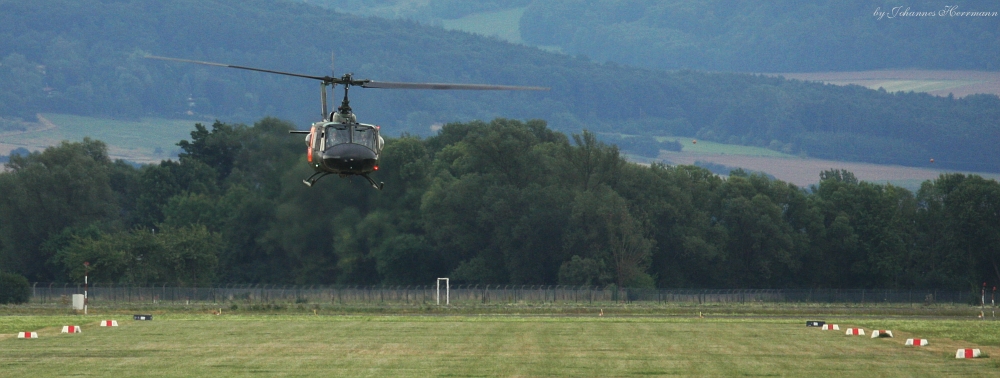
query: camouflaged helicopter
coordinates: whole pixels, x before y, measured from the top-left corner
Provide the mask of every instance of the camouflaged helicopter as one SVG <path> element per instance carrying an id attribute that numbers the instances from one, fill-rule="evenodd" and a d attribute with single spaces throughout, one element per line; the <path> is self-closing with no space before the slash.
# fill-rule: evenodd
<path id="1" fill-rule="evenodd" d="M 289 133 L 306 134 L 305 141 L 307 146 L 306 159 L 309 165 L 315 171 L 309 178 L 302 180 L 304 184 L 311 187 L 321 178 L 334 173 L 341 177 L 360 176 L 364 178 L 377 190 L 381 190 L 385 184 L 371 179 L 370 174 L 378 170 L 379 160 L 384 141 L 380 134 L 380 126 L 360 123 L 349 105 L 348 92 L 351 86 L 366 88 L 402 89 L 465 90 L 550 90 L 546 87 L 475 84 L 435 83 L 387 82 L 364 79 L 354 79 L 350 72 L 339 77 L 306 75 L 251 67 L 150 55 L 145 58 L 231 68 L 283 75 L 317 80 L 321 81 L 322 120 L 313 123 L 308 131 L 293 130 Z M 327 86 L 343 85 L 344 89 L 344 97 L 340 106 L 333 112 L 328 112 Z"/>

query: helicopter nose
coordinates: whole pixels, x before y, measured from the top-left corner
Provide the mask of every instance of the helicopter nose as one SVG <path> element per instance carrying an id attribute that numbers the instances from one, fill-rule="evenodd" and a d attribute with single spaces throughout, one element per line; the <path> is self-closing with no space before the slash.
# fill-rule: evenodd
<path id="1" fill-rule="evenodd" d="M 376 154 L 371 150 L 364 146 L 356 144 L 343 144 L 330 147 L 322 153 L 324 163 L 329 167 L 337 170 L 351 172 L 368 172 L 372 171 L 376 163 Z"/>

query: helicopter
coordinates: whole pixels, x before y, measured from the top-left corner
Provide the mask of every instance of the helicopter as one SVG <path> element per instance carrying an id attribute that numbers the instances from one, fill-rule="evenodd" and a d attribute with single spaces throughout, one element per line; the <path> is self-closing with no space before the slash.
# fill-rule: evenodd
<path id="1" fill-rule="evenodd" d="M 322 121 L 313 122 L 309 130 L 290 130 L 294 134 L 306 134 L 305 141 L 307 146 L 306 161 L 315 172 L 302 182 L 311 188 L 319 179 L 331 174 L 336 174 L 343 178 L 353 176 L 362 176 L 375 190 L 381 190 L 384 186 L 383 182 L 377 182 L 369 175 L 379 169 L 378 165 L 384 141 L 380 134 L 380 126 L 369 124 L 359 123 L 349 104 L 348 94 L 350 87 L 394 89 L 471 90 L 527 90 L 538 91 L 551 90 L 546 87 L 478 84 L 387 82 L 364 79 L 355 79 L 351 72 L 336 78 L 331 71 L 331 76 L 315 76 L 236 65 L 150 55 L 146 55 L 145 58 L 239 69 L 318 80 L 321 82 Z M 344 86 L 344 95 L 341 105 L 334 111 L 328 113 L 327 87 L 334 87 L 338 85 Z"/>

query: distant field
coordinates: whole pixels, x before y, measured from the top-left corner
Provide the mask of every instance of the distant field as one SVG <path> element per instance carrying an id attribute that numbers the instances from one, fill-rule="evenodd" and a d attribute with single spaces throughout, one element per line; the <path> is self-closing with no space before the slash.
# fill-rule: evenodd
<path id="1" fill-rule="evenodd" d="M 681 143 L 683 150 L 679 152 L 662 151 L 658 159 L 674 164 L 693 165 L 697 162 L 711 163 L 753 171 L 765 172 L 780 180 L 804 187 L 818 183 L 820 172 L 831 169 L 845 169 L 853 173 L 861 180 L 879 183 L 888 183 L 916 191 L 924 181 L 936 179 L 942 174 L 956 171 L 894 165 L 887 165 L 804 158 L 758 147 L 725 144 L 680 137 L 658 137 L 658 141 L 676 141 Z M 982 176 L 988 179 L 1000 180 L 1000 173 L 964 172 Z"/>
<path id="2" fill-rule="evenodd" d="M 873 89 L 883 88 L 890 92 L 924 92 L 939 96 L 946 96 L 951 93 L 956 97 L 962 97 L 972 94 L 983 93 L 1000 95 L 1000 72 L 982 71 L 939 71 L 917 70 L 883 70 L 879 71 L 794 73 L 768 74 L 775 76 L 779 75 L 789 79 L 816 81 L 839 85 L 857 84 Z"/>
<path id="3" fill-rule="evenodd" d="M 520 20 L 526 8 L 515 8 L 494 12 L 488 12 L 473 14 L 462 18 L 449 20 L 442 20 L 442 27 L 451 30 L 458 30 L 488 36 L 494 36 L 512 43 L 524 44 L 520 32 Z M 561 53 L 562 51 L 559 46 L 535 46 L 547 51 Z"/>
<path id="4" fill-rule="evenodd" d="M 686 153 L 705 154 L 736 155 L 744 156 L 765 157 L 791 158 L 796 156 L 760 147 L 727 144 L 698 140 L 695 138 L 673 137 L 658 137 L 657 140 L 661 142 L 668 141 L 675 141 L 681 143 L 683 149 L 682 151 Z"/>
<path id="5" fill-rule="evenodd" d="M 190 133 L 198 121 L 154 118 L 147 118 L 137 121 L 128 121 L 60 114 L 39 114 L 38 123 L 23 133 L 6 133 L 0 136 L 0 154 L 6 154 L 17 147 L 24 147 L 33 151 L 56 145 L 64 140 L 81 141 L 85 137 L 101 140 L 108 144 L 110 156 L 114 159 L 123 159 L 140 163 L 152 163 L 175 156 L 180 150 L 175 144 L 182 139 L 190 139 Z"/>
<path id="6" fill-rule="evenodd" d="M 822 171 L 832 169 L 845 169 L 855 174 L 859 180 L 880 183 L 889 183 L 915 191 L 924 181 L 936 179 L 942 174 L 954 171 L 892 165 L 885 165 L 792 157 L 767 156 L 743 154 L 739 155 L 728 153 L 699 153 L 691 152 L 686 144 L 682 152 L 663 151 L 659 157 L 673 164 L 693 164 L 697 161 L 709 162 L 735 168 L 766 172 L 778 179 L 802 187 L 819 183 L 819 175 Z M 974 173 L 989 179 L 1000 180 L 1000 174 L 992 173 Z"/>
<path id="7" fill-rule="evenodd" d="M 920 320 L 833 319 L 843 327 L 858 326 L 869 329 L 896 326 L 892 340 L 849 337 L 840 332 L 804 327 L 804 319 L 744 318 L 730 319 L 488 316 L 440 317 L 415 316 L 209 315 L 166 315 L 145 323 L 119 317 L 120 328 L 97 328 L 98 316 L 68 320 L 83 326 L 83 334 L 61 335 L 57 327 L 40 329 L 38 340 L 0 339 L 0 371 L 9 376 L 222 376 L 245 375 L 289 376 L 652 376 L 670 375 L 691 376 L 791 375 L 800 376 L 995 376 L 999 366 L 995 357 L 975 360 L 955 360 L 955 349 L 977 345 L 941 337 L 942 332 L 1000 333 L 997 322 Z M 906 337 L 930 338 L 930 347 L 911 348 L 902 345 Z M 977 346 L 992 357 L 1000 354 L 997 346 Z M 0 316 L 0 325 L 20 317 Z"/>
<path id="8" fill-rule="evenodd" d="M 514 43 L 522 43 L 519 27 L 519 21 L 523 14 L 526 8 L 516 8 L 501 11 L 481 13 L 467 16 L 459 19 L 449 20 L 442 20 L 442 25 L 445 29 L 454 30 L 459 30 L 489 36 L 495 36 Z"/>

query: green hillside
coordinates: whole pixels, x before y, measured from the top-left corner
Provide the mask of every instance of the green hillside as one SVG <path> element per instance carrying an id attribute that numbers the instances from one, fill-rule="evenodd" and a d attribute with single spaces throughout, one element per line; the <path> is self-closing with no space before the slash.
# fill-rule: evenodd
<path id="1" fill-rule="evenodd" d="M 405 21 L 353 16 L 298 2 L 255 0 L 237 2 L 176 0 L 153 4 L 145 1 L 47 0 L 29 2 L 0 0 L 0 83 L 0 117 L 30 119 L 37 113 L 56 113 L 126 119 L 195 117 L 245 123 L 268 115 L 291 120 L 300 128 L 319 118 L 317 85 L 309 80 L 220 68 L 143 59 L 149 53 L 319 75 L 330 72 L 330 52 L 336 53 L 336 71 L 379 80 L 482 83 L 551 86 L 550 92 L 393 91 L 355 88 L 350 102 L 363 122 L 381 124 L 389 135 L 433 135 L 432 126 L 449 122 L 496 118 L 543 119 L 555 130 L 574 133 L 584 129 L 596 132 L 649 136 L 675 135 L 722 143 L 769 148 L 786 153 L 823 158 L 919 166 L 934 157 L 941 168 L 1000 172 L 1000 158 L 992 152 L 1000 140 L 994 126 L 1000 122 L 1000 100 L 995 96 L 971 96 L 960 99 L 939 98 L 921 94 L 880 92 L 859 87 L 842 87 L 753 75 L 688 71 L 660 72 L 592 62 L 584 57 L 557 54 L 492 38 Z M 455 14 L 458 18 L 498 9 L 494 7 Z"/>
<path id="2" fill-rule="evenodd" d="M 809 72 L 912 68 L 958 70 L 1000 70 L 1000 7 L 994 0 L 968 0 L 945 3 L 932 0 L 916 0 L 896 4 L 877 1 L 848 1 L 828 0 L 810 1 L 782 0 L 762 2 L 735 2 L 723 0 L 537 0 L 528 5 L 520 24 L 521 38 L 529 44 L 557 45 L 570 54 L 584 54 L 598 61 L 611 61 L 638 67 L 661 69 L 699 69 L 744 72 Z"/>
<path id="3" fill-rule="evenodd" d="M 1000 70 L 1000 45 L 995 43 L 1000 32 L 1000 8 L 994 0 L 967 0 L 942 3 L 931 0 L 918 0 L 895 4 L 873 1 L 800 1 L 736 2 L 720 0 L 492 0 L 476 1 L 454 0 L 299 0 L 344 12 L 368 16 L 408 19 L 431 25 L 440 25 L 536 46 L 549 46 L 573 55 L 582 54 L 601 62 L 608 61 L 639 67 L 658 69 L 692 69 L 749 72 L 805 72 L 916 68 L 952 70 Z M 906 15 L 907 11 L 934 15 Z M 496 28 L 510 30 L 498 35 Z M 492 25 L 491 30 L 483 31 L 483 25 Z M 965 12 L 980 12 L 986 14 L 972 15 Z"/>

